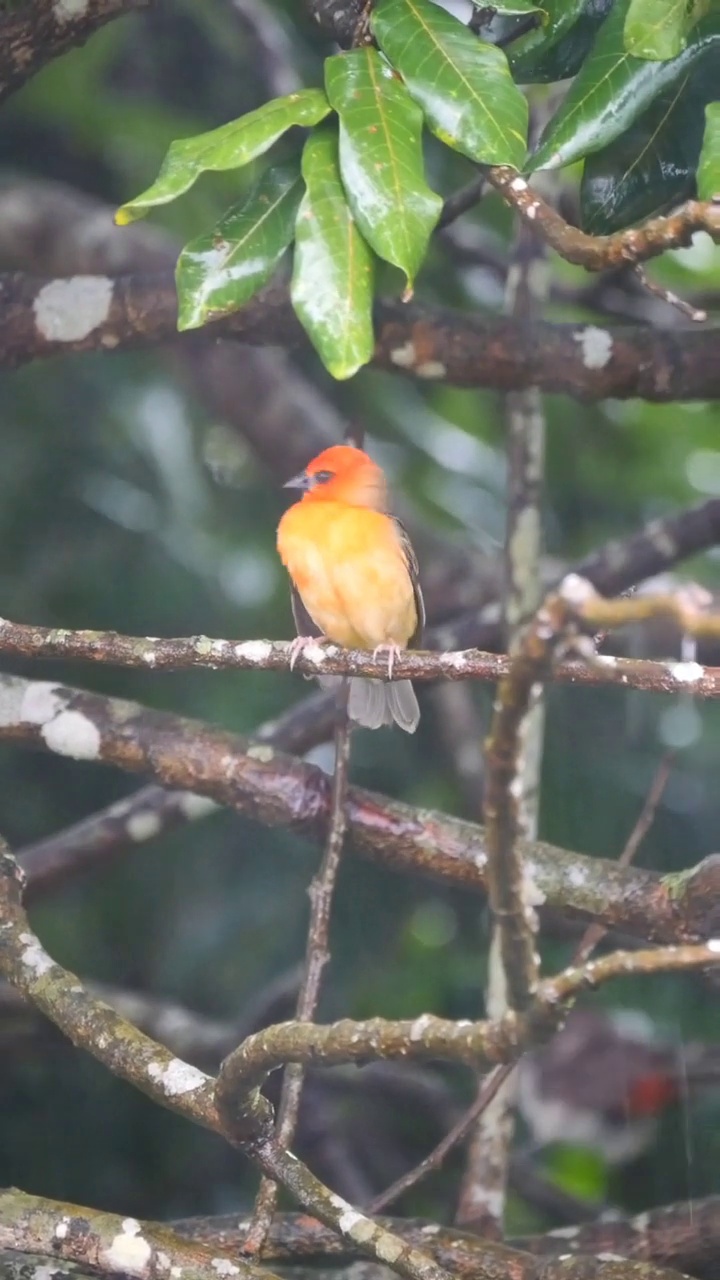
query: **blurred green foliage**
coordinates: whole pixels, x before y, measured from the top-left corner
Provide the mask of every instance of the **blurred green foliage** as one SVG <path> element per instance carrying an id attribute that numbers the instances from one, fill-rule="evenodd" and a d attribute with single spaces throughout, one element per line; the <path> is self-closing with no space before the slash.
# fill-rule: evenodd
<path id="1" fill-rule="evenodd" d="M 263 470 L 240 437 L 193 399 L 162 352 L 55 360 L 27 367 L 0 382 L 0 612 L 18 621 L 149 634 L 288 637 L 292 631 L 286 584 L 274 551 L 274 531 L 284 504 L 277 477 Z M 37 906 L 32 921 L 54 956 L 83 975 L 173 998 L 213 1016 L 236 1018 L 261 986 L 296 963 L 303 951 L 308 885 L 318 853 L 296 838 L 223 813 L 142 848 Z M 87 45 L 49 66 L 3 107 L 0 166 L 9 172 L 62 180 L 115 205 L 149 183 L 171 139 L 215 125 L 267 99 L 262 57 L 231 3 L 178 1 L 105 28 Z M 0 1183 L 148 1217 L 230 1210 L 249 1204 L 255 1182 L 222 1142 L 163 1112 L 56 1039 L 16 1049 L 0 1028 Z M 720 709 L 636 694 L 555 688 L 550 692 L 540 834 L 567 847 L 611 858 L 619 854 L 665 748 L 680 748 L 658 818 L 638 860 L 668 871 L 690 866 L 715 847 L 720 814 Z M 546 521 L 548 551 L 567 562 L 608 538 L 720 490 L 720 411 L 717 405 L 578 404 L 549 397 Z M 483 904 L 425 882 L 392 875 L 348 856 L 342 868 L 323 1016 L 436 1013 L 473 1018 L 482 1007 L 488 925 Z M 331 384 L 310 354 L 298 361 L 349 417 L 366 425 L 370 444 L 416 512 L 416 520 L 479 552 L 500 544 L 503 528 L 504 432 L 501 402 L 494 394 L 412 384 L 370 370 L 342 388 Z M 55 664 L 14 669 L 133 698 L 246 732 L 305 694 L 303 682 L 286 675 L 128 672 Z M 0 749 L 0 828 L 16 848 L 89 814 L 138 785 L 124 776 L 3 745 Z M 614 1200 L 633 1208 L 718 1190 L 720 1095 L 667 1119 L 656 1150 L 626 1174 L 601 1172 L 600 1182 Z M 416 740 L 385 731 L 356 738 L 352 775 L 359 783 L 410 801 L 468 815 L 428 697 Z M 717 1038 L 717 997 L 699 981 L 671 979 L 615 984 L 597 1003 L 644 1008 L 673 1035 Z M 463 307 L 498 307 L 497 289 L 478 271 L 461 271 L 436 244 L 418 286 L 419 297 Z M 242 195 L 248 175 L 203 179 L 182 202 L 157 214 L 157 221 L 188 240 Z M 667 256 L 651 272 L 678 293 L 720 287 L 719 255 L 704 243 Z M 321 50 L 315 31 L 288 1 L 271 7 L 287 24 L 294 66 L 304 83 L 318 83 Z M 447 190 L 468 180 L 470 164 L 430 141 L 428 169 Z M 419 1190 L 408 1206 L 427 1213 L 447 1212 L 457 1157 L 446 1176 Z M 419 1158 L 440 1133 L 405 1116 L 398 1142 L 406 1160 Z M 556 1177 L 579 1194 L 599 1186 L 586 1164 L 555 1158 Z M 491 196 L 469 219 L 509 237 L 509 218 Z M 710 554 L 686 572 L 717 588 L 719 557 Z M 373 1177 L 378 1189 L 396 1173 L 379 1140 Z M 549 968 L 568 959 L 568 944 L 549 942 L 544 953 Z M 553 260 L 554 278 L 577 286 L 583 273 Z M 470 1080 L 448 1072 L 457 1099 L 470 1096 Z M 486 726 L 492 694 L 479 688 L 475 698 Z M 535 1221 L 517 1203 L 516 1226 Z M 556 319 L 579 313 L 554 302 Z"/>

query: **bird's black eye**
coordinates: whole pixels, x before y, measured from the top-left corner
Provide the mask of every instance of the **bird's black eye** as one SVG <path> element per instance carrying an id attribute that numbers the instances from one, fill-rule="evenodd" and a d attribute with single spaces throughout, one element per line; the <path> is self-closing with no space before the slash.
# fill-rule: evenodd
<path id="1" fill-rule="evenodd" d="M 333 479 L 335 473 L 325 470 L 314 473 L 314 480 L 316 484 L 323 484 L 327 483 Z"/>

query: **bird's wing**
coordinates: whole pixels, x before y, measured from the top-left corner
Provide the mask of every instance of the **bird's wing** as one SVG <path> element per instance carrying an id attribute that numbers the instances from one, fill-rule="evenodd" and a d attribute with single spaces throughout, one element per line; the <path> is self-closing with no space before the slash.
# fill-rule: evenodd
<path id="1" fill-rule="evenodd" d="M 295 585 L 291 581 L 291 604 L 297 635 L 305 637 L 312 636 L 322 637 L 323 633 L 310 616 Z"/>
<path id="2" fill-rule="evenodd" d="M 417 617 L 417 624 L 414 632 L 408 642 L 408 648 L 419 647 L 422 641 L 422 636 L 426 620 L 424 601 L 420 584 L 418 562 L 407 532 L 400 520 L 396 517 L 392 517 L 399 539 L 404 560 L 412 583 Z"/>

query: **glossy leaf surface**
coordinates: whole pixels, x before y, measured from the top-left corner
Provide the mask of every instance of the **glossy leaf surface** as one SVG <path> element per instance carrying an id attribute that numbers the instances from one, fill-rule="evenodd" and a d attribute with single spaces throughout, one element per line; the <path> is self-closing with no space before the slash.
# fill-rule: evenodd
<path id="1" fill-rule="evenodd" d="M 592 50 L 573 83 L 561 107 L 549 124 L 529 165 L 531 169 L 558 168 L 599 150 L 629 128 L 660 94 L 676 85 L 705 54 L 716 56 L 720 43 L 720 9 L 695 27 L 684 51 L 676 58 L 659 63 L 633 57 L 626 52 L 624 45 L 624 23 L 629 0 L 616 0 L 616 4 L 601 28 Z"/>
<path id="2" fill-rule="evenodd" d="M 155 183 L 143 193 L 120 208 L 115 220 L 122 226 L 145 215 L 150 208 L 170 202 L 188 190 L 203 172 L 229 170 L 240 168 L 264 153 L 293 125 L 312 126 L 329 114 L 330 108 L 324 93 L 318 89 L 307 89 L 271 101 L 254 111 L 209 132 L 172 142 Z"/>
<path id="3" fill-rule="evenodd" d="M 428 240 L 442 210 L 442 199 L 429 188 L 425 180 L 422 147 L 423 115 L 404 85 L 384 59 L 372 48 L 361 48 L 326 60 L 325 73 L 327 97 L 340 118 L 339 150 L 340 168 L 347 199 L 358 227 L 378 256 L 403 270 L 409 287 L 427 252 Z"/>
<path id="4" fill-rule="evenodd" d="M 523 37 L 508 49 L 508 59 L 515 78 L 520 83 L 550 83 L 574 76 L 582 65 L 602 24 L 610 10 L 613 0 L 546 0 L 547 20 L 546 24 Z"/>
<path id="5" fill-rule="evenodd" d="M 697 180 L 699 199 L 709 200 L 720 194 L 720 102 L 713 102 L 707 106 L 705 114 L 705 128 Z"/>
<path id="6" fill-rule="evenodd" d="M 525 159 L 527 131 L 527 102 L 512 79 L 504 51 L 479 40 L 461 22 L 427 0 L 379 0 L 371 19 L 374 33 L 380 46 L 404 80 L 412 96 L 422 109 L 429 127 L 440 140 L 479 163 L 504 164 L 520 167 Z"/>
<path id="7" fill-rule="evenodd" d="M 178 328 L 182 330 L 199 327 L 210 320 L 237 310 L 269 279 L 294 236 L 295 221 L 303 189 L 298 164 L 269 169 L 241 206 L 227 212 L 212 230 L 188 243 L 181 252 L 176 269 L 179 311 Z"/>
<path id="8" fill-rule="evenodd" d="M 624 34 L 626 50 L 634 56 L 654 60 L 664 60 L 676 57 L 686 46 L 688 34 L 695 24 L 709 10 L 709 0 L 631 0 L 625 22 Z"/>
<path id="9" fill-rule="evenodd" d="M 704 111 L 699 95 L 688 93 L 688 77 L 684 77 L 676 87 L 662 95 L 629 130 L 586 161 L 580 190 L 582 227 L 591 234 L 608 234 L 663 211 L 686 198 L 692 193 L 702 139 Z"/>
<path id="10" fill-rule="evenodd" d="M 340 175 L 337 131 L 332 125 L 313 132 L 305 144 L 302 160 L 302 173 L 306 187 L 296 221 L 296 240 L 291 295 L 295 311 L 329 372 L 337 379 L 348 379 L 371 358 L 374 345 L 372 320 L 373 256 L 352 217 Z"/>
<path id="11" fill-rule="evenodd" d="M 516 15 L 532 13 L 546 8 L 546 5 L 541 3 L 537 4 L 531 2 L 531 0 L 494 0 L 491 6 L 487 5 L 484 0 L 470 0 L 477 9 L 491 8 L 496 12 L 505 15 Z"/>

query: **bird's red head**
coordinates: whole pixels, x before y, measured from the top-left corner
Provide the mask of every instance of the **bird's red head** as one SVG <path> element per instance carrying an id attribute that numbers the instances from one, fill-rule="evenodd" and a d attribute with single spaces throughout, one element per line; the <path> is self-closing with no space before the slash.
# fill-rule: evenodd
<path id="1" fill-rule="evenodd" d="M 309 463 L 305 470 L 287 482 L 284 487 L 303 491 L 302 502 L 330 501 L 385 511 L 387 503 L 387 487 L 383 471 L 364 451 L 348 445 L 337 445 L 324 450 Z"/>

